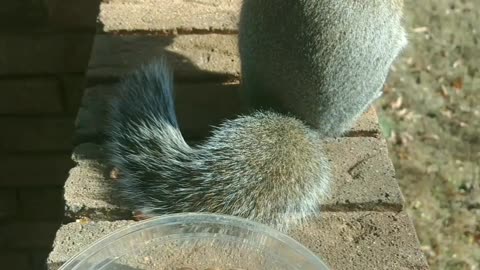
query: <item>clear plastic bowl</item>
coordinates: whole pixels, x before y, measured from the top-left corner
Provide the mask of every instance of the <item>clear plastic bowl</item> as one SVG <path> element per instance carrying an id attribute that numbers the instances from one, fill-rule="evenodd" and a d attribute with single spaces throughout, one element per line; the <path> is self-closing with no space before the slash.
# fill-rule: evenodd
<path id="1" fill-rule="evenodd" d="M 82 252 L 72 258 L 62 266 L 60 270 L 114 269 L 129 270 L 156 270 L 163 269 L 180 270 L 233 269 L 237 270 L 288 269 L 302 269 L 329 270 L 319 258 L 306 248 L 291 238 L 266 226 L 240 218 L 213 214 L 189 214 L 167 215 L 143 221 L 119 230 L 98 241 Z"/>

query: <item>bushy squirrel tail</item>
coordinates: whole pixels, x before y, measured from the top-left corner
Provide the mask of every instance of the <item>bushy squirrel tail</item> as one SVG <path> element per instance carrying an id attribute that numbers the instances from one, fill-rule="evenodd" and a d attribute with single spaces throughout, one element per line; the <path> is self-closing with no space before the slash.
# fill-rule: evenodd
<path id="1" fill-rule="evenodd" d="M 284 230 L 316 213 L 320 203 L 327 196 L 330 178 L 330 169 L 321 149 L 320 139 L 315 131 L 311 130 L 299 120 L 272 112 L 258 112 L 226 121 L 214 130 L 212 136 L 202 145 L 192 148 L 185 141 L 180 131 L 175 114 L 173 94 L 173 75 L 163 57 L 125 77 L 119 85 L 116 97 L 111 100 L 107 147 L 109 164 L 119 170 L 120 177 L 116 184 L 120 194 L 132 207 L 148 216 L 184 212 L 211 212 L 244 217 Z"/>

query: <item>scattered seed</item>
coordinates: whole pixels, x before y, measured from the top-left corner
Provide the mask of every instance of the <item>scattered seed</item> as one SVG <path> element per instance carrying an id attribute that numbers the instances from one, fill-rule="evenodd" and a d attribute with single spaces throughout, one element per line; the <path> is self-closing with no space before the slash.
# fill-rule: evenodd
<path id="1" fill-rule="evenodd" d="M 120 172 L 118 168 L 113 168 L 110 172 L 110 178 L 114 180 L 118 180 L 120 177 Z"/>

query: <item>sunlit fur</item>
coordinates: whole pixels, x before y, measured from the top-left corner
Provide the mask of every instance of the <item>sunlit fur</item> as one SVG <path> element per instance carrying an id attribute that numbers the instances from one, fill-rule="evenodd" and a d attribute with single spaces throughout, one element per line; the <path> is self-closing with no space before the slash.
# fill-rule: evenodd
<path id="1" fill-rule="evenodd" d="M 403 0 L 244 0 L 241 12 L 239 42 L 242 67 L 242 80 L 246 101 L 255 108 L 266 108 L 281 112 L 291 113 L 309 125 L 315 128 L 324 136 L 339 136 L 350 128 L 371 103 L 381 95 L 385 81 L 392 63 L 408 42 L 402 24 Z"/>
<path id="2" fill-rule="evenodd" d="M 133 210 L 139 210 L 148 216 L 182 212 L 213 212 L 243 217 L 263 223 L 283 231 L 317 213 L 320 204 L 326 197 L 329 189 L 330 171 L 327 160 L 323 155 L 318 134 L 294 118 L 266 111 L 260 111 L 225 122 L 215 129 L 212 136 L 203 144 L 197 147 L 191 147 L 184 141 L 176 120 L 173 98 L 172 75 L 163 57 L 153 63 L 143 67 L 125 78 L 119 85 L 118 94 L 111 102 L 107 146 L 110 164 L 120 171 L 120 179 L 115 184 L 120 194 Z"/>

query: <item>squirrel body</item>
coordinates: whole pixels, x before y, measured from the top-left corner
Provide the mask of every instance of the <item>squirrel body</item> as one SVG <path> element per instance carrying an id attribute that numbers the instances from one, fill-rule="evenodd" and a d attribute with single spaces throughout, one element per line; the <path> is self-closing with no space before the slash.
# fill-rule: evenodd
<path id="1" fill-rule="evenodd" d="M 327 136 L 338 136 L 346 131 L 381 93 L 392 62 L 407 43 L 404 30 L 401 24 L 403 0 L 295 0 L 291 1 L 259 0 L 244 0 L 240 18 L 239 44 L 242 70 L 242 81 L 246 101 L 251 107 L 272 109 L 279 112 L 292 114 L 318 130 L 320 134 Z"/>
<path id="2" fill-rule="evenodd" d="M 225 122 L 214 130 L 212 136 L 199 146 L 191 147 L 184 141 L 175 116 L 172 73 L 163 57 L 123 78 L 119 85 L 118 94 L 111 102 L 106 146 L 109 164 L 119 171 L 118 192 L 132 208 L 148 216 L 184 212 L 212 212 L 248 218 L 283 231 L 317 213 L 320 204 L 327 198 L 331 179 L 331 169 L 321 147 L 322 139 L 329 136 L 338 136 L 353 125 L 355 121 L 380 94 L 391 63 L 406 43 L 404 31 L 400 24 L 402 0 L 299 0 L 285 1 L 263 0 L 244 0 L 241 17 L 239 41 L 242 66 L 242 84 L 247 100 L 257 111 Z"/>
<path id="3" fill-rule="evenodd" d="M 141 68 L 123 79 L 119 86 L 118 93 L 111 102 L 107 146 L 110 164 L 120 172 L 120 178 L 116 185 L 120 194 L 132 207 L 147 216 L 184 212 L 208 212 L 239 216 L 269 225 L 279 230 L 287 230 L 291 225 L 301 222 L 316 212 L 322 199 L 326 198 L 329 189 L 330 171 L 327 160 L 321 152 L 321 138 L 317 133 L 295 118 L 268 111 L 260 111 L 225 122 L 214 130 L 212 135 L 205 143 L 191 148 L 182 137 L 175 117 L 172 75 L 163 57 L 156 61 Z"/>

